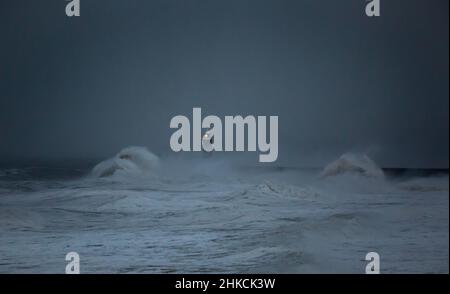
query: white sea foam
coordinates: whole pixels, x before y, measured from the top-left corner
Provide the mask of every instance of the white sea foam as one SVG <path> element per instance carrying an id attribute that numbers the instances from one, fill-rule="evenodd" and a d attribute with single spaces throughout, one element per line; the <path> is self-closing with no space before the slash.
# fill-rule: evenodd
<path id="1" fill-rule="evenodd" d="M 202 160 L 165 160 L 158 166 L 159 159 L 147 150 L 133 147 L 124 149 L 113 158 L 99 164 L 92 173 L 98 176 L 115 175 L 109 178 L 83 177 L 75 180 L 14 178 L 9 181 L 0 180 L 0 255 L 4 261 L 0 266 L 0 273 L 58 273 L 64 270 L 60 261 L 68 251 L 79 251 L 83 257 L 83 273 L 165 273 L 169 272 L 194 273 L 266 272 L 275 273 L 363 273 L 366 265 L 365 254 L 370 251 L 379 252 L 383 261 L 381 269 L 383 273 L 448 273 L 448 176 L 436 178 L 397 179 L 369 177 L 358 170 L 318 179 L 316 170 L 276 169 L 236 169 L 225 162 L 209 157 Z"/>

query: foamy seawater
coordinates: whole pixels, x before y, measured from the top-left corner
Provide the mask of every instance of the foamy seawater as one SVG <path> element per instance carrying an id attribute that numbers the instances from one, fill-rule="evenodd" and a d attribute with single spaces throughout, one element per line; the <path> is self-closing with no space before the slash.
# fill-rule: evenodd
<path id="1" fill-rule="evenodd" d="M 381 273 L 448 273 L 449 207 L 448 174 L 424 177 L 398 177 L 372 178 L 354 174 L 344 174 L 322 179 L 318 170 L 255 168 L 251 169 L 235 168 L 218 163 L 205 162 L 199 164 L 169 165 L 159 174 L 143 174 L 123 171 L 107 177 L 94 177 L 89 173 L 92 166 L 83 168 L 42 166 L 0 169 L 0 273 L 64 273 L 66 252 L 77 251 L 81 258 L 81 273 L 364 273 L 366 252 L 377 251 L 381 259 Z"/>

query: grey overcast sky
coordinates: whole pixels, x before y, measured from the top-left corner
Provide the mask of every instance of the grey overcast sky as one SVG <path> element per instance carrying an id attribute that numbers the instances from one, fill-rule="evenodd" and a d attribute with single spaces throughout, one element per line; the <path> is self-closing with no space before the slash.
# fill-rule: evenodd
<path id="1" fill-rule="evenodd" d="M 279 115 L 279 160 L 275 164 L 304 166 L 321 165 L 347 151 L 366 152 L 384 167 L 448 167 L 449 95 L 449 0 L 381 0 L 381 17 L 369 18 L 364 13 L 365 0 L 123 0 L 81 0 L 81 17 L 66 17 L 64 0 L 1 0 L 0 9 L 0 159 L 46 158 L 68 158 L 107 157 L 130 145 L 143 145 L 161 156 L 170 156 L 169 138 L 172 132 L 169 128 L 169 119 L 178 114 L 190 116 L 194 106 L 202 107 L 203 114 L 228 115 Z"/>

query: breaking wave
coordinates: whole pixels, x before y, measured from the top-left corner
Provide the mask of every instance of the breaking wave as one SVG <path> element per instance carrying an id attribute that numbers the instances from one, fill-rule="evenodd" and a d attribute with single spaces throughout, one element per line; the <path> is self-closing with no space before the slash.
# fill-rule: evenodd
<path id="1" fill-rule="evenodd" d="M 327 177 L 340 175 L 345 174 L 355 174 L 373 178 L 384 178 L 384 173 L 367 155 L 363 154 L 346 153 L 336 160 L 325 167 L 321 174 L 321 177 Z"/>
<path id="2" fill-rule="evenodd" d="M 123 149 L 114 157 L 101 162 L 92 169 L 91 174 L 95 177 L 106 177 L 111 176 L 117 173 L 134 173 L 132 172 L 141 173 L 151 173 L 158 168 L 159 164 L 159 158 L 145 147 L 132 146 Z"/>

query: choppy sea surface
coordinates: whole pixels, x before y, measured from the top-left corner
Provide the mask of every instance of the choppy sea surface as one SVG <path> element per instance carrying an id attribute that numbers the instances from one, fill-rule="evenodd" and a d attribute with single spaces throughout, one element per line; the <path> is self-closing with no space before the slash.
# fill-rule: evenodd
<path id="1" fill-rule="evenodd" d="M 380 255 L 380 269 L 382 273 L 449 273 L 449 188 L 448 171 L 433 173 L 386 172 L 385 178 L 372 178 L 354 174 L 346 174 L 323 178 L 318 170 L 289 168 L 239 168 L 209 161 L 174 166 L 157 175 L 121 174 L 110 177 L 94 177 L 90 175 L 91 165 L 61 163 L 59 164 L 0 168 L 0 273 L 64 273 L 66 265 L 65 254 L 74 251 L 80 254 L 80 268 L 82 273 L 364 273 L 367 262 L 364 258 L 368 252 L 375 251 Z"/>

